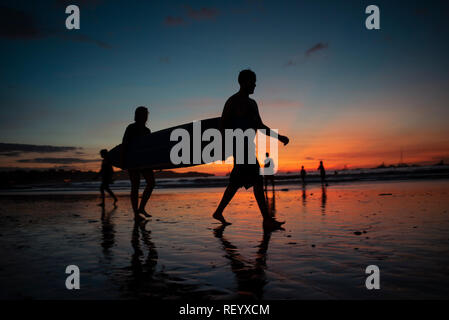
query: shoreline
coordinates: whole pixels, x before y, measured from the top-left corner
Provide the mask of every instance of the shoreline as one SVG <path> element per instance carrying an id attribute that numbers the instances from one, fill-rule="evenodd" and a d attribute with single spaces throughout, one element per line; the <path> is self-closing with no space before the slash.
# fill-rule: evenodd
<path id="1" fill-rule="evenodd" d="M 58 184 L 25 186 L 19 188 L 0 189 L 0 197 L 39 195 L 66 195 L 70 194 L 89 195 L 98 195 L 100 182 L 96 181 L 92 181 L 85 184 L 80 183 L 78 184 L 62 185 Z M 378 176 L 359 174 L 331 176 L 326 179 L 329 186 L 344 185 L 351 185 L 363 183 L 388 182 L 427 181 L 449 180 L 449 169 L 447 174 L 435 173 L 392 174 L 390 173 L 382 176 Z M 221 190 L 227 186 L 228 181 L 228 177 L 223 177 L 219 179 L 210 178 L 206 179 L 184 179 L 171 181 L 167 179 L 163 182 L 156 180 L 156 184 L 155 191 L 166 193 L 175 192 L 186 192 L 197 189 L 204 190 L 204 189 Z M 298 176 L 275 176 L 275 187 L 281 191 L 287 187 L 290 189 L 302 189 L 303 185 Z M 121 196 L 130 193 L 129 182 L 120 180 L 111 184 L 111 188 L 117 195 Z M 318 175 L 313 179 L 308 179 L 304 187 L 315 187 L 322 184 Z M 145 181 L 141 182 L 141 189 L 145 186 Z"/>

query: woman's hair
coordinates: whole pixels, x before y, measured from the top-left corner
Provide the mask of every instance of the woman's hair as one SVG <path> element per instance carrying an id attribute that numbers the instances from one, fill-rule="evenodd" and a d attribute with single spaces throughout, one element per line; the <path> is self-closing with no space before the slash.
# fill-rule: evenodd
<path id="1" fill-rule="evenodd" d="M 148 110 L 147 108 L 143 106 L 140 106 L 136 108 L 135 113 L 134 120 L 137 121 L 137 119 L 141 118 L 148 115 Z"/>
<path id="2" fill-rule="evenodd" d="M 100 151 L 100 155 L 104 157 L 105 156 L 108 154 L 108 150 L 107 149 L 103 149 Z"/>

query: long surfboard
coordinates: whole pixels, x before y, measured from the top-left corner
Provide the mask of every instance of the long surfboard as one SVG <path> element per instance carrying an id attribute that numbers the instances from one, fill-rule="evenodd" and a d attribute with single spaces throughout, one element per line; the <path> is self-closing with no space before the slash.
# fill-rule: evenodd
<path id="1" fill-rule="evenodd" d="M 200 163 L 195 163 L 194 158 L 193 133 L 194 123 L 190 122 L 185 124 L 165 129 L 137 138 L 130 143 L 127 154 L 125 156 L 125 164 L 122 168 L 121 159 L 121 144 L 115 147 L 109 151 L 109 157 L 113 166 L 124 169 L 137 168 L 166 169 L 195 166 L 205 163 L 201 156 Z M 170 158 L 170 153 L 172 149 L 179 141 L 171 141 L 170 136 L 175 129 L 184 129 L 189 133 L 190 139 L 190 161 L 187 163 L 173 164 Z M 210 129 L 219 129 L 220 121 L 221 117 L 218 117 L 201 120 L 201 138 L 205 130 Z M 224 160 L 229 156 L 222 149 L 222 156 L 214 160 Z M 206 145 L 209 144 L 209 141 L 201 141 L 201 152 Z M 196 154 L 199 150 L 195 149 Z"/>

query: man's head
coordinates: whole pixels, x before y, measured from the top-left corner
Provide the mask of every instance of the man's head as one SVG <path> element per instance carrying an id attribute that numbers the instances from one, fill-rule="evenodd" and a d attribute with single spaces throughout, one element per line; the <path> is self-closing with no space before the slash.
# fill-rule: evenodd
<path id="1" fill-rule="evenodd" d="M 267 159 L 269 157 L 269 153 L 267 151 L 266 155 Z"/>
<path id="2" fill-rule="evenodd" d="M 100 152 L 100 154 L 102 158 L 106 158 L 108 154 L 108 150 L 106 149 L 102 149 Z"/>
<path id="3" fill-rule="evenodd" d="M 135 112 L 135 116 L 134 118 L 135 122 L 139 123 L 140 124 L 145 124 L 147 121 L 148 117 L 148 113 L 149 113 L 147 108 L 143 106 L 140 106 L 136 108 Z"/>
<path id="4" fill-rule="evenodd" d="M 238 81 L 240 85 L 240 90 L 243 91 L 248 94 L 253 94 L 256 86 L 256 75 L 253 71 L 249 69 L 245 69 L 240 72 L 238 77 Z"/>

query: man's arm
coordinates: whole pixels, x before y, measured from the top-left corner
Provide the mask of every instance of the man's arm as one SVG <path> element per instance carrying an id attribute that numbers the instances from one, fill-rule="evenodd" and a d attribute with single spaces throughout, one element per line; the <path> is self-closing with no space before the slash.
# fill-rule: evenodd
<path id="1" fill-rule="evenodd" d="M 231 122 L 230 124 L 231 116 L 231 104 L 229 100 L 230 99 L 228 99 L 224 106 L 223 111 L 221 116 L 220 125 L 220 131 L 223 132 L 227 128 L 231 128 Z"/>
<path id="2" fill-rule="evenodd" d="M 286 145 L 290 142 L 289 141 L 288 137 L 281 135 L 274 131 L 264 124 L 262 120 L 259 112 L 257 103 L 254 100 L 254 109 L 256 124 L 256 128 L 258 129 L 262 129 L 266 130 L 266 135 L 271 137 L 276 138 L 280 141 L 285 145 Z"/>

